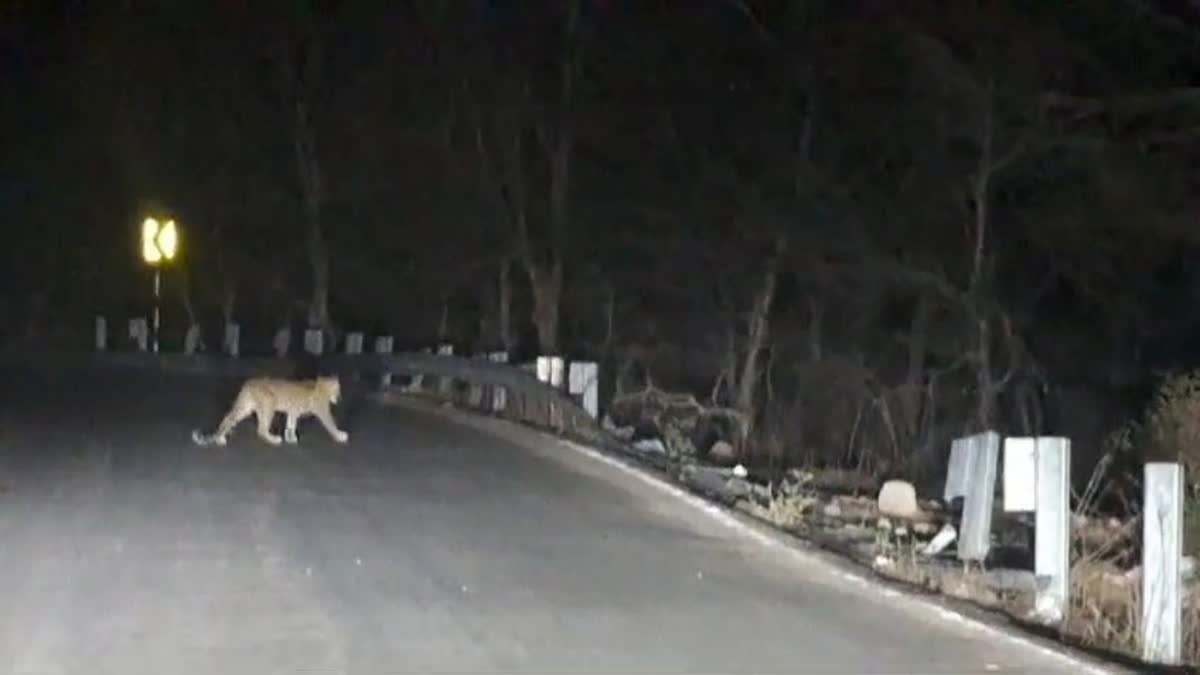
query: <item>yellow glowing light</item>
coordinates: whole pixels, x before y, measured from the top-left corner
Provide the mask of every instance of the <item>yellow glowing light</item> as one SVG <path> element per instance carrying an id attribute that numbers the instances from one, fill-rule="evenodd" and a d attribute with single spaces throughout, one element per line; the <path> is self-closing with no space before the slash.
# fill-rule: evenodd
<path id="1" fill-rule="evenodd" d="M 157 240 L 158 248 L 166 260 L 172 260 L 175 256 L 178 243 L 178 237 L 176 227 L 173 220 L 168 220 L 162 227 L 158 235 Z"/>
<path id="2" fill-rule="evenodd" d="M 178 233 L 174 221 L 169 220 L 161 224 L 154 218 L 147 218 L 142 225 L 142 258 L 149 264 L 154 265 L 174 259 L 178 246 Z"/>
<path id="3" fill-rule="evenodd" d="M 161 261 L 162 256 L 155 242 L 159 227 L 158 222 L 152 218 L 148 218 L 143 222 L 142 229 L 142 254 L 145 261 L 150 264 L 155 264 Z"/>

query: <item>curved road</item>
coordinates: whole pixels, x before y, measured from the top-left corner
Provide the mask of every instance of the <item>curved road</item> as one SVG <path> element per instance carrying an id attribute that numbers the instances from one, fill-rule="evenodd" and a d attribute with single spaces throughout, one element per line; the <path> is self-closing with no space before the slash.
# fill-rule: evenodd
<path id="1" fill-rule="evenodd" d="M 213 426 L 237 383 L 179 376 L 38 374 L 0 370 L 0 672 L 49 674 L 505 672 L 1082 673 L 1071 663 L 968 628 L 839 579 L 826 565 L 782 554 L 616 468 L 533 433 L 488 420 L 462 425 L 440 413 L 366 403 L 360 395 L 335 413 L 351 434 L 349 446 L 334 445 L 312 419 L 301 425 L 299 447 L 269 447 L 257 442 L 248 420 L 224 448 L 196 448 L 187 439 L 193 426 Z"/>

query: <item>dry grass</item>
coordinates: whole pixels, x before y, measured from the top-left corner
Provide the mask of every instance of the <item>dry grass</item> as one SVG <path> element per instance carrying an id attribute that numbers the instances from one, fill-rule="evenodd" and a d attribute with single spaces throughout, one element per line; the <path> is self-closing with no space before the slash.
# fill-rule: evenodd
<path id="1" fill-rule="evenodd" d="M 1139 630 L 1140 612 L 1140 577 L 1125 570 L 1130 562 L 1137 561 L 1134 546 L 1141 520 L 1134 519 L 1121 523 L 1090 520 L 1083 525 L 1077 522 L 1072 544 L 1071 601 L 1060 631 L 1074 641 L 1103 650 L 1121 653 L 1137 658 L 1140 654 Z M 977 569 L 949 569 L 932 567 L 916 550 L 923 544 L 907 528 L 880 527 L 876 530 L 874 570 L 883 576 L 922 589 L 967 601 L 984 608 L 997 609 L 1024 621 L 1034 606 L 1032 594 L 1019 592 L 1000 592 L 987 583 L 983 573 Z M 824 502 L 814 494 L 807 494 L 798 486 L 776 496 L 765 506 L 744 502 L 740 505 L 750 513 L 788 531 L 820 529 Z M 1193 584 L 1184 607 L 1184 664 L 1200 667 L 1200 587 Z"/>

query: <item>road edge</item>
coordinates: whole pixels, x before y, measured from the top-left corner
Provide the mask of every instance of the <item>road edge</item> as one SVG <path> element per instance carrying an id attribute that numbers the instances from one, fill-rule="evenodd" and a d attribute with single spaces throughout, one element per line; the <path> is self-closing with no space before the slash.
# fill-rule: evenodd
<path id="1" fill-rule="evenodd" d="M 680 500 L 714 521 L 743 535 L 760 545 L 795 558 L 799 563 L 823 565 L 840 582 L 870 590 L 891 603 L 905 602 L 907 608 L 926 612 L 934 622 L 949 623 L 1008 642 L 1015 648 L 1035 651 L 1047 658 L 1089 675 L 1113 675 L 1146 671 L 1117 663 L 1108 662 L 1064 643 L 1032 634 L 981 608 L 968 607 L 946 596 L 927 594 L 869 572 L 861 564 L 820 547 L 815 543 L 708 499 L 692 491 L 655 467 L 641 464 L 636 459 L 560 437 L 554 433 L 501 418 L 480 414 L 420 397 L 389 393 L 378 398 L 382 403 L 436 415 L 510 442 L 548 442 L 614 468 L 665 494 Z M 513 432 L 519 432 L 528 438 L 514 439 Z"/>

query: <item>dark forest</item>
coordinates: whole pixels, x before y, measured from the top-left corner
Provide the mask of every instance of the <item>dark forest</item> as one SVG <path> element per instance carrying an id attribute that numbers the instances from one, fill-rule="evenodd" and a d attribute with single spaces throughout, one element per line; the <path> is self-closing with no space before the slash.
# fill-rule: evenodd
<path id="1" fill-rule="evenodd" d="M 1139 418 L 1165 376 L 1197 366 L 1200 322 L 1196 166 L 1200 153 L 1200 24 L 1188 3 L 699 1 L 453 2 L 156 2 L 4 3 L 0 19 L 0 118 L 6 131 L 0 167 L 0 202 L 8 232 L 0 271 L 6 344 L 88 347 L 91 317 L 144 315 L 150 283 L 137 255 L 137 226 L 146 213 L 170 213 L 182 230 L 182 255 L 164 275 L 164 348 L 177 350 L 187 325 L 200 324 L 211 346 L 229 318 L 263 351 L 282 324 L 394 334 L 403 346 L 449 341 L 467 352 L 503 347 L 519 353 L 570 353 L 600 360 L 610 393 L 636 391 L 647 382 L 744 414 L 752 426 L 740 451 L 757 461 L 850 465 L 918 479 L 937 470 L 950 438 L 977 429 L 1070 436 L 1084 477 L 1124 423 Z"/>

